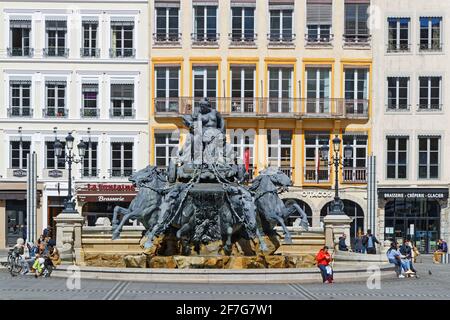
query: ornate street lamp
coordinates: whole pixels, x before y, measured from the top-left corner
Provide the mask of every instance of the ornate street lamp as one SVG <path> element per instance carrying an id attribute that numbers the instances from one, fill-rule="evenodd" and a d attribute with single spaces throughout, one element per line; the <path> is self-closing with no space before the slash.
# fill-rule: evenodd
<path id="1" fill-rule="evenodd" d="M 69 132 L 65 139 L 67 149 L 67 153 L 64 160 L 68 165 L 68 193 L 64 208 L 63 213 L 71 213 L 76 212 L 75 207 L 75 201 L 73 200 L 72 187 L 72 164 L 82 162 L 85 155 L 86 150 L 87 146 L 81 139 L 80 142 L 77 146 L 78 150 L 78 158 L 73 153 L 74 137 L 72 136 L 72 132 Z M 61 142 L 56 139 L 54 147 L 55 151 L 55 154 L 58 158 L 62 156 L 63 146 Z"/>
<path id="2" fill-rule="evenodd" d="M 345 215 L 344 210 L 343 212 L 344 206 L 343 202 L 339 196 L 339 167 L 342 166 L 343 167 L 346 161 L 352 157 L 353 151 L 352 147 L 349 145 L 344 146 L 344 158 L 342 161 L 340 153 L 341 143 L 341 139 L 336 135 L 332 141 L 333 145 L 333 154 L 330 162 L 328 162 L 329 158 L 329 146 L 323 145 L 320 149 L 320 155 L 322 160 L 327 161 L 328 165 L 330 166 L 334 165 L 335 171 L 335 196 L 331 206 L 329 214 L 332 215 Z"/>

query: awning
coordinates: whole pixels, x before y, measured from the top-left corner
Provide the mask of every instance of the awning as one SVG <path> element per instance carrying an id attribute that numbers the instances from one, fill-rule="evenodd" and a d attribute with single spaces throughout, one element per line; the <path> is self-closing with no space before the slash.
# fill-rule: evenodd
<path id="1" fill-rule="evenodd" d="M 269 9 L 272 10 L 295 9 L 294 8 L 295 0 L 269 0 Z"/>
<path id="2" fill-rule="evenodd" d="M 231 0 L 231 7 L 256 7 L 256 0 Z"/>
<path id="3" fill-rule="evenodd" d="M 158 8 L 179 8 L 180 6 L 180 0 L 155 0 L 155 7 Z"/>
<path id="4" fill-rule="evenodd" d="M 10 28 L 31 29 L 31 19 L 23 20 L 13 19 L 11 20 L 10 21 Z"/>

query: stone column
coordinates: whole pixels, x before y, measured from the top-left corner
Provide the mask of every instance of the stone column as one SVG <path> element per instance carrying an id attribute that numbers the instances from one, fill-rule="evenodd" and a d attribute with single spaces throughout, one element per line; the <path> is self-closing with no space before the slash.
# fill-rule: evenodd
<path id="1" fill-rule="evenodd" d="M 353 220 L 344 214 L 342 215 L 327 215 L 324 219 L 325 240 L 325 244 L 329 247 L 330 250 L 334 250 L 338 242 L 340 237 L 344 234 L 346 235 L 346 242 L 347 246 L 350 246 L 350 225 Z"/>
<path id="2" fill-rule="evenodd" d="M 68 264 L 77 263 L 81 261 L 81 236 L 82 226 L 85 219 L 75 210 L 73 211 L 64 211 L 55 218 L 57 232 L 56 235 L 56 244 L 59 251 L 60 251 L 61 259 L 63 262 Z"/>
<path id="3" fill-rule="evenodd" d="M 6 208 L 6 201 L 4 200 L 0 200 L 0 249 L 2 249 L 6 248 L 6 244 L 7 234 L 8 233 L 7 228 Z"/>

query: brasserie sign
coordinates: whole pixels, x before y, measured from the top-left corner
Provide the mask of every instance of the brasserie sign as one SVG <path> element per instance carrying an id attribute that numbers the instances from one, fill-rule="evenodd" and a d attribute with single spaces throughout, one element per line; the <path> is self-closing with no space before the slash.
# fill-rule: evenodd
<path id="1" fill-rule="evenodd" d="M 443 199 L 447 199 L 449 194 L 448 188 L 416 188 L 412 189 L 404 188 L 378 188 L 378 194 L 379 198 L 392 199 L 434 199 L 438 200 Z"/>

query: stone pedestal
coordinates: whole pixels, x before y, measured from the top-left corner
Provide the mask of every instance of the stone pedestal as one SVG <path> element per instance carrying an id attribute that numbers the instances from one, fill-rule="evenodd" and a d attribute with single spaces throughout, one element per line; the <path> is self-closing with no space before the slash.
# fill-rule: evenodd
<path id="1" fill-rule="evenodd" d="M 343 213 L 342 215 L 327 215 L 324 219 L 325 239 L 325 243 L 331 250 L 335 249 L 340 237 L 344 234 L 346 235 L 346 243 L 350 248 L 350 226 L 352 219 Z"/>
<path id="2" fill-rule="evenodd" d="M 56 245 L 60 253 L 62 262 L 71 264 L 76 263 L 81 261 L 81 252 L 82 248 L 81 239 L 81 230 L 84 220 L 84 218 L 75 210 L 73 211 L 64 211 L 60 214 L 54 219 L 56 223 Z"/>

